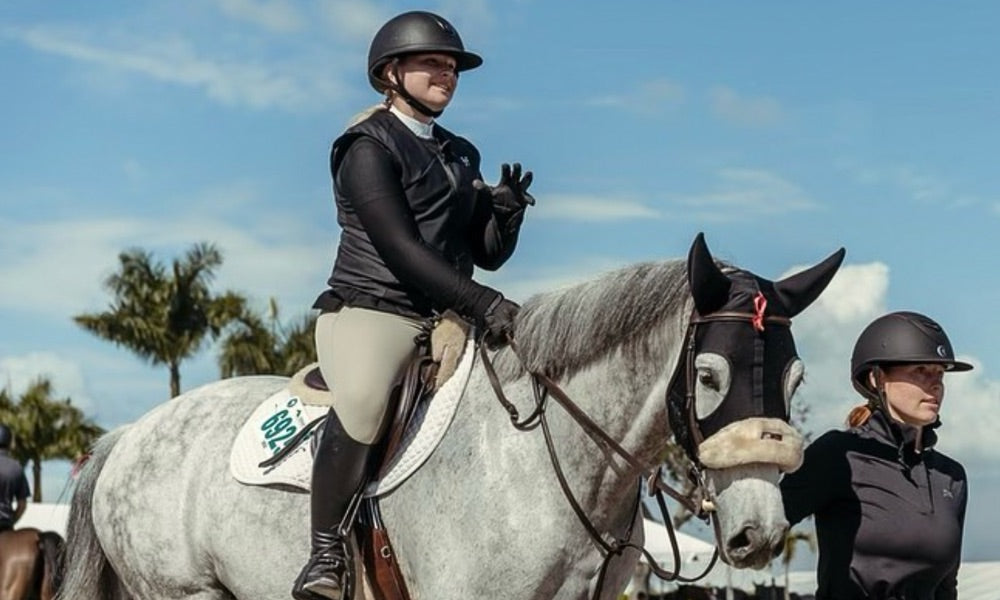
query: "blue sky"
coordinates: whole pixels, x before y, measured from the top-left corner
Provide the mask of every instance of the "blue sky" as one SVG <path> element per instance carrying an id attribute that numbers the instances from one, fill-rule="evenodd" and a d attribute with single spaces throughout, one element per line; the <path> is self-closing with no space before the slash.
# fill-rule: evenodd
<path id="1" fill-rule="evenodd" d="M 998 272 L 1000 79 L 989 75 L 1000 47 L 995 31 L 1000 9 L 995 3 L 585 2 L 458 0 L 435 3 L 297 0 L 178 0 L 164 4 L 95 0 L 83 3 L 6 0 L 0 7 L 0 110 L 4 123 L 0 150 L 0 379 L 16 393 L 41 374 L 106 428 L 134 420 L 167 397 L 167 374 L 78 329 L 70 317 L 103 308 L 108 298 L 99 283 L 115 268 L 118 251 L 139 245 L 167 261 L 200 240 L 216 242 L 226 255 L 217 283 L 263 302 L 274 296 L 289 318 L 305 313 L 328 274 L 336 241 L 327 162 L 329 145 L 352 114 L 378 100 L 364 77 L 368 42 L 380 23 L 400 11 L 419 8 L 438 11 L 452 21 L 485 66 L 462 76 L 458 94 L 440 122 L 479 145 L 488 182 L 497 180 L 500 162 L 519 161 L 535 172 L 536 207 L 529 212 L 518 252 L 501 272 L 482 277 L 516 299 L 636 261 L 684 256 L 696 232 L 704 231 L 715 254 L 773 278 L 821 259 L 841 245 L 848 251 L 845 267 L 819 302 L 796 321 L 795 331 L 809 375 L 799 401 L 809 407 L 808 429 L 836 428 L 856 400 L 846 375 L 852 342 L 866 323 L 886 310 L 909 309 L 927 313 L 945 325 L 959 354 L 978 365 L 972 374 L 949 376 L 940 449 L 963 461 L 970 474 L 971 498 L 965 550 L 967 559 L 1000 559 L 992 534 L 1000 525 L 992 506 L 1000 496 L 1000 451 L 993 442 L 1000 427 L 1000 333 Z M 185 390 L 219 377 L 209 348 L 181 370 Z M 45 498 L 53 501 L 67 481 L 64 463 L 48 465 Z"/>

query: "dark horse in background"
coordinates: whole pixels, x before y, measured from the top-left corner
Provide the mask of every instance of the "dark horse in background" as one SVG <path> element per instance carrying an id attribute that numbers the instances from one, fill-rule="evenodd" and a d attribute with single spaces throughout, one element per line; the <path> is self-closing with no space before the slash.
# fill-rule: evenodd
<path id="1" fill-rule="evenodd" d="M 26 528 L 0 532 L 0 600 L 53 600 L 61 579 L 64 540 L 57 532 L 49 531 L 43 532 L 33 528 Z"/>

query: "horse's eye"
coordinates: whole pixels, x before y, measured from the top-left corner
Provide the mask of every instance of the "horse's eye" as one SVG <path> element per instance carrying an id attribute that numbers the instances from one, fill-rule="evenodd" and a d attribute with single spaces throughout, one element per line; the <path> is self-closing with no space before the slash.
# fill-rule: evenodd
<path id="1" fill-rule="evenodd" d="M 698 379 L 699 383 L 714 391 L 719 391 L 719 386 L 718 382 L 711 371 L 703 370 L 698 373 Z"/>
<path id="2" fill-rule="evenodd" d="M 731 376 L 731 368 L 725 357 L 719 354 L 709 352 L 705 352 L 698 355 L 695 360 L 696 378 L 695 400 L 696 416 L 702 419 L 713 413 L 722 403 L 729 391 Z"/>

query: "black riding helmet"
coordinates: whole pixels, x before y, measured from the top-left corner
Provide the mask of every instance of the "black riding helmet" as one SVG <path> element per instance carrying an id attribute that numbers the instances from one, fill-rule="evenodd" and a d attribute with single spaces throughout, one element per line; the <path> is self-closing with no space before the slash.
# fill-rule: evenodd
<path id="1" fill-rule="evenodd" d="M 860 335 L 855 345 L 851 361 L 852 383 L 857 391 L 870 399 L 877 400 L 877 394 L 868 384 L 868 374 L 874 367 L 903 364 L 942 364 L 947 371 L 967 371 L 973 368 L 971 364 L 956 360 L 951 344 L 945 332 L 938 323 L 926 316 L 915 312 L 901 311 L 887 314 L 871 322 Z"/>
<path id="2" fill-rule="evenodd" d="M 11 431 L 9 427 L 3 424 L 0 424 L 0 449 L 6 449 L 11 447 L 12 443 L 13 436 Z"/>
<path id="3" fill-rule="evenodd" d="M 412 98 L 406 91 L 382 77 L 385 66 L 395 58 L 414 53 L 440 53 L 452 56 L 456 62 L 456 70 L 459 72 L 479 67 L 483 61 L 481 57 L 465 50 L 464 45 L 457 31 L 447 20 L 433 13 L 422 11 L 411 11 L 399 15 L 391 19 L 382 26 L 376 34 L 371 44 L 368 57 L 368 72 L 369 82 L 376 91 L 383 93 L 388 89 L 393 89 L 402 95 L 409 103 L 422 112 L 431 116 L 437 116 L 440 111 L 432 111 Z"/>

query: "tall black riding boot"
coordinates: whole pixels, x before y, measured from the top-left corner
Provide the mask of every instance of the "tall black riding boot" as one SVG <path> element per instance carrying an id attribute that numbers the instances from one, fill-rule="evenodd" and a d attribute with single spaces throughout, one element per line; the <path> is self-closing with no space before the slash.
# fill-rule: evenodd
<path id="1" fill-rule="evenodd" d="M 296 580 L 291 594 L 297 600 L 350 600 L 353 594 L 353 564 L 349 540 L 345 539 L 343 531 L 349 530 L 349 523 L 342 523 L 355 496 L 363 492 L 366 471 L 373 446 L 354 441 L 344 430 L 335 413 L 331 408 L 314 459 L 311 489 L 311 556 Z"/>

